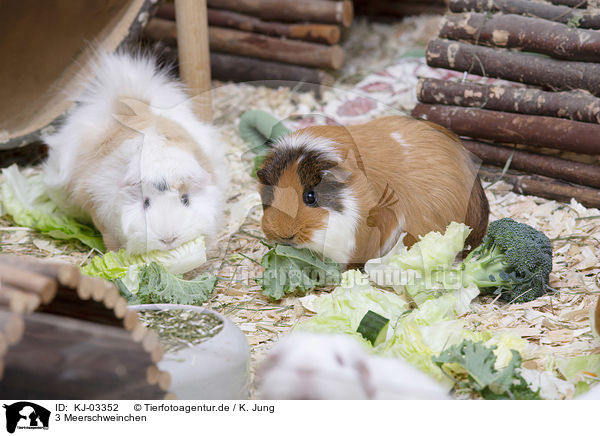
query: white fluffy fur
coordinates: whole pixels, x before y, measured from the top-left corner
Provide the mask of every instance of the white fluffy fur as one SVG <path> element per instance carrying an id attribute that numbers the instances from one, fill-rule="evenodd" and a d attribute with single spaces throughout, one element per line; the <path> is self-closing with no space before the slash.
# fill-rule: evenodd
<path id="1" fill-rule="evenodd" d="M 212 236 L 217 229 L 229 180 L 224 148 L 214 127 L 199 121 L 193 113 L 190 99 L 182 85 L 157 68 L 153 59 L 144 56 L 120 53 L 100 55 L 94 70 L 95 78 L 81 97 L 58 131 L 44 138 L 50 147 L 49 156 L 45 166 L 45 180 L 52 198 L 66 210 L 81 219 L 89 219 L 92 211 L 105 228 L 131 252 L 137 253 L 157 249 L 168 249 L 201 235 Z M 192 154 L 177 147 L 169 147 L 166 139 L 151 126 L 138 131 L 138 135 L 119 144 L 114 151 L 100 160 L 97 167 L 88 169 L 85 181 L 73 179 L 74 171 L 81 156 L 82 144 L 91 142 L 100 144 L 117 122 L 114 112 L 117 101 L 125 98 L 148 103 L 151 112 L 172 120 L 191 136 L 210 161 L 217 177 L 213 180 Z M 177 192 L 156 190 L 156 183 L 165 180 L 169 185 L 186 179 L 195 187 L 189 194 L 189 206 L 185 207 Z M 92 204 L 76 204 L 66 187 L 83 183 L 90 185 Z M 144 198 L 150 198 L 150 208 L 144 209 Z"/>
<path id="2" fill-rule="evenodd" d="M 448 390 L 425 374 L 399 359 L 381 357 L 369 355 L 355 339 L 345 335 L 302 333 L 297 332 L 290 335 L 277 344 L 266 358 L 260 369 L 259 394 L 262 399 L 393 399 L 449 399 Z"/>
<path id="3" fill-rule="evenodd" d="M 316 151 L 322 153 L 326 159 L 337 163 L 341 163 L 342 159 L 336 148 L 334 146 L 334 142 L 327 138 L 323 137 L 316 137 L 306 132 L 294 132 L 280 138 L 274 142 L 273 146 L 277 148 L 284 148 L 297 149 L 302 148 L 309 151 Z M 303 156 L 301 156 L 299 162 L 301 161 Z"/>
<path id="4" fill-rule="evenodd" d="M 328 212 L 328 222 L 324 229 L 313 232 L 312 239 L 309 243 L 302 244 L 302 248 L 308 248 L 321 253 L 325 256 L 341 264 L 347 264 L 355 250 L 356 244 L 356 240 L 355 235 L 360 218 L 358 206 L 349 188 L 345 188 L 340 194 L 343 203 L 344 209 L 343 213 L 338 212 L 327 208 Z"/>

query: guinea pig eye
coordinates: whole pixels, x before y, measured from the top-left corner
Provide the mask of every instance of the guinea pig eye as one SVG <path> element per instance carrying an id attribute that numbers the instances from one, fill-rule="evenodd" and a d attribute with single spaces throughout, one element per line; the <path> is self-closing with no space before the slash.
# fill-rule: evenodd
<path id="1" fill-rule="evenodd" d="M 189 198 L 187 194 L 183 194 L 181 197 L 181 201 L 184 206 L 188 207 L 189 205 Z"/>
<path id="2" fill-rule="evenodd" d="M 310 190 L 312 191 L 305 191 L 303 195 L 303 200 L 306 205 L 313 207 L 315 207 L 317 202 L 317 195 L 314 191 Z"/>
<path id="3" fill-rule="evenodd" d="M 148 209 L 150 206 L 150 200 L 147 196 L 144 200 L 144 201 L 143 205 L 144 209 Z"/>

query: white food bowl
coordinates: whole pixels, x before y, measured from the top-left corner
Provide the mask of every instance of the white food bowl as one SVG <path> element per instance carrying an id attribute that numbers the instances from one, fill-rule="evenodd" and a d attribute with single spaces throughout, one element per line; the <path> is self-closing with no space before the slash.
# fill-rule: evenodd
<path id="1" fill-rule="evenodd" d="M 138 311 L 167 310 L 182 310 L 209 313 L 224 321 L 223 329 L 213 337 L 206 340 L 199 344 L 175 351 L 169 351 L 157 365 L 160 370 L 169 372 L 172 378 L 172 382 L 169 391 L 175 394 L 178 399 L 199 400 L 221 400 L 248 399 L 250 382 L 249 369 L 249 362 L 250 350 L 246 337 L 238 327 L 224 316 L 212 310 L 196 306 L 172 304 L 146 304 L 129 306 L 130 309 Z"/>

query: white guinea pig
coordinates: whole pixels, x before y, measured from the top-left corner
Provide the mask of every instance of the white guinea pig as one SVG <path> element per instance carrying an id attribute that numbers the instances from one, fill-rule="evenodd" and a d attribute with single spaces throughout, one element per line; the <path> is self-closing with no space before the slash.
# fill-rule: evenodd
<path id="1" fill-rule="evenodd" d="M 122 247 L 133 253 L 171 249 L 201 235 L 210 236 L 217 230 L 225 200 L 224 196 L 229 180 L 223 145 L 215 128 L 198 120 L 193 113 L 190 98 L 180 83 L 170 78 L 167 73 L 158 69 L 152 58 L 119 53 L 101 55 L 94 69 L 95 77 L 57 132 L 43 138 L 49 146 L 49 155 L 44 167 L 45 179 L 51 198 L 78 219 L 90 221 L 101 231 L 107 249 L 114 250 Z"/>
<path id="2" fill-rule="evenodd" d="M 295 332 L 277 344 L 265 359 L 259 370 L 259 395 L 261 399 L 275 400 L 288 399 L 356 399 L 450 399 L 447 389 L 425 374 L 399 359 L 382 357 L 369 355 L 356 340 L 346 335 L 322 334 Z"/>

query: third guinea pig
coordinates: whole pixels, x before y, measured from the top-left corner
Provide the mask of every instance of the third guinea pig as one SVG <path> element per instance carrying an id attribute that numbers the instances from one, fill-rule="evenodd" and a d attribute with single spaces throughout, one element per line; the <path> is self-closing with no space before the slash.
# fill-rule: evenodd
<path id="1" fill-rule="evenodd" d="M 316 251 L 339 263 L 347 265 L 362 265 L 369 259 L 383 256 L 394 246 L 402 233 L 406 233 L 404 243 L 409 247 L 430 231 L 443 231 L 451 221 L 466 223 L 472 230 L 466 244 L 473 248 L 480 243 L 487 229 L 489 206 L 479 179 L 476 166 L 457 136 L 439 125 L 402 116 L 389 116 L 360 125 L 344 126 L 313 126 L 296 131 L 278 139 L 257 174 L 263 206 L 262 228 L 267 238 L 274 241 Z"/>

